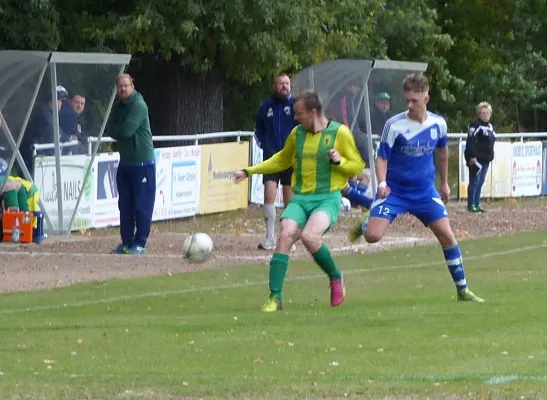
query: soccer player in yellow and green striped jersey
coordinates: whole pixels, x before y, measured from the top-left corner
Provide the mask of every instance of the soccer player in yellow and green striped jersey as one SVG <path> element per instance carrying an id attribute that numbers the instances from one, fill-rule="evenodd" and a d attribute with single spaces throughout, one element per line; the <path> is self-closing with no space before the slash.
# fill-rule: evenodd
<path id="1" fill-rule="evenodd" d="M 294 194 L 281 216 L 280 232 L 276 248 L 270 263 L 269 281 L 270 297 L 262 307 L 264 312 L 272 312 L 282 309 L 283 285 L 289 262 L 289 252 L 293 243 L 300 239 L 316 262 L 329 277 L 331 289 L 331 306 L 338 306 L 344 301 L 345 293 L 342 276 L 327 246 L 323 242 L 323 235 L 337 222 L 341 209 L 341 191 L 345 186 L 349 178 L 362 172 L 365 164 L 361 157 L 352 134 L 346 126 L 334 121 L 330 121 L 323 115 L 321 99 L 315 91 L 306 91 L 296 97 L 294 101 L 295 118 L 300 124 L 292 130 L 285 143 L 283 149 L 264 162 L 235 172 L 235 181 L 240 182 L 254 174 L 271 174 L 293 167 L 292 184 Z"/>

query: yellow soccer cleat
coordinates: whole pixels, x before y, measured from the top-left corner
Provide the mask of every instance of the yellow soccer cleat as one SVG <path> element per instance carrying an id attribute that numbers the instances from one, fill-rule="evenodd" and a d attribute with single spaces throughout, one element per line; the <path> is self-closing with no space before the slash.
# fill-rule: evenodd
<path id="1" fill-rule="evenodd" d="M 368 223 L 370 212 L 367 210 L 364 215 L 360 218 L 359 222 L 356 222 L 353 228 L 349 231 L 348 236 L 348 240 L 352 243 L 354 243 L 358 241 L 363 235 L 366 230 Z"/>
<path id="2" fill-rule="evenodd" d="M 282 310 L 282 303 L 280 299 L 275 298 L 271 298 L 266 301 L 266 303 L 261 307 L 262 312 L 274 312 Z"/>
<path id="3" fill-rule="evenodd" d="M 457 300 L 460 301 L 465 301 L 483 303 L 484 299 L 480 298 L 467 288 L 462 290 L 458 291 L 457 296 Z"/>

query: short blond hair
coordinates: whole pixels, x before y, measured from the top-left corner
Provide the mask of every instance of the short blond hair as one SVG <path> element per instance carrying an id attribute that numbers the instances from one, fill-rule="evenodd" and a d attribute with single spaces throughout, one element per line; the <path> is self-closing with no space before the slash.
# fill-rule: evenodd
<path id="1" fill-rule="evenodd" d="M 476 106 L 476 111 L 477 115 L 479 114 L 481 109 L 486 108 L 491 114 L 492 112 L 492 108 L 491 104 L 485 101 L 481 102 Z"/>
<path id="2" fill-rule="evenodd" d="M 429 88 L 429 83 L 427 77 L 420 73 L 411 73 L 406 75 L 403 81 L 403 88 L 404 92 L 416 92 L 421 93 L 428 92 Z"/>

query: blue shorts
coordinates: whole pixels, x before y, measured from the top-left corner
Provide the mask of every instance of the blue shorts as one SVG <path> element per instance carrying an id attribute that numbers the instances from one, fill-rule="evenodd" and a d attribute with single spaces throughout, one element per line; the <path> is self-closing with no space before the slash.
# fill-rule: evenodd
<path id="1" fill-rule="evenodd" d="M 386 199 L 379 199 L 376 197 L 371 207 L 370 217 L 377 217 L 386 219 L 393 222 L 398 215 L 408 213 L 416 217 L 426 226 L 440 219 L 448 216 L 448 212 L 436 189 L 429 191 L 429 196 L 415 199 L 410 199 L 392 192 L 389 195 Z"/>

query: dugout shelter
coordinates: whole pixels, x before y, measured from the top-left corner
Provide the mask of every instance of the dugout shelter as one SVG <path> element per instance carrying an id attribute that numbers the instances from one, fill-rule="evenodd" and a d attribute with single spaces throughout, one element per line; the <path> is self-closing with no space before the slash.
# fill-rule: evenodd
<path id="1" fill-rule="evenodd" d="M 292 85 L 293 93 L 297 94 L 303 90 L 310 89 L 317 91 L 323 100 L 326 115 L 348 125 L 357 138 L 366 142 L 369 156 L 372 175 L 371 187 L 374 195 L 377 187 L 374 162 L 375 156 L 375 141 L 381 137 L 384 122 L 387 118 L 405 110 L 402 82 L 405 76 L 410 73 L 422 73 L 426 71 L 427 63 L 384 60 L 336 59 L 309 66 L 298 73 L 292 78 Z M 353 107 L 353 118 L 347 119 L 345 112 L 349 106 Z M 385 105 L 387 100 L 389 108 L 385 113 L 378 111 L 381 104 Z M 353 96 L 353 102 L 348 102 L 348 96 Z"/>
<path id="2" fill-rule="evenodd" d="M 82 197 L 89 194 L 90 175 L 116 92 L 114 79 L 122 73 L 131 60 L 131 55 L 123 54 L 24 51 L 16 50 L 0 50 L 0 156 L 3 160 L 2 174 L 6 176 L 16 175 L 33 182 L 41 189 L 40 207 L 44 215 L 45 231 L 54 234 L 68 234 L 78 220 L 79 208 Z M 88 146 L 87 139 L 90 135 L 100 138 L 93 147 L 91 158 L 81 151 Z M 83 157 L 88 157 L 84 163 L 66 161 L 60 155 L 79 154 Z M 75 95 L 85 100 L 85 106 L 79 114 L 71 105 Z"/>

